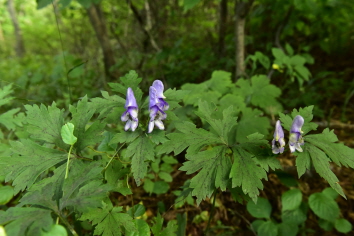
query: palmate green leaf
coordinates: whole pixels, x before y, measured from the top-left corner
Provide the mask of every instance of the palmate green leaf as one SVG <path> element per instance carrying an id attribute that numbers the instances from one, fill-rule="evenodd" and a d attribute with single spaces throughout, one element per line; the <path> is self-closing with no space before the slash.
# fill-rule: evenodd
<path id="1" fill-rule="evenodd" d="M 0 225 L 5 225 L 5 229 L 8 236 L 24 236 L 41 235 L 42 230 L 49 231 L 54 223 L 51 215 L 51 211 L 49 210 L 39 208 L 31 207 L 24 208 L 20 207 L 10 207 L 7 211 L 0 215 Z"/>
<path id="2" fill-rule="evenodd" d="M 10 85 L 5 86 L 2 88 L 0 88 L 0 106 L 4 106 L 2 105 L 7 104 L 12 100 L 13 100 L 13 97 L 6 97 L 9 95 L 12 93 L 13 93 L 12 84 L 8 84 Z"/>
<path id="3" fill-rule="evenodd" d="M 20 108 L 16 108 L 14 109 L 9 110 L 6 112 L 1 114 L 0 117 L 0 123 L 5 126 L 8 130 L 13 130 L 17 127 L 15 126 L 22 126 L 23 118 L 24 117 L 18 114 L 17 117 L 15 114 L 19 112 L 20 110 Z M 24 113 L 19 113 L 22 114 Z"/>
<path id="4" fill-rule="evenodd" d="M 88 104 L 93 108 L 90 109 L 96 110 L 97 113 L 99 113 L 98 119 L 103 119 L 107 123 L 114 123 L 121 122 L 120 118 L 124 111 L 125 99 L 116 95 L 114 95 L 110 96 L 107 91 L 101 91 L 103 98 L 98 97 L 90 99 L 92 101 Z"/>
<path id="5" fill-rule="evenodd" d="M 131 166 L 132 164 L 132 171 L 135 181 L 139 187 L 141 183 L 141 179 L 144 178 L 147 168 L 148 165 L 146 161 L 151 160 L 149 161 L 154 161 L 154 148 L 152 143 L 149 139 L 149 138 L 145 136 L 141 136 L 141 137 L 132 142 L 128 147 L 126 152 L 126 156 L 128 157 L 132 157 Z"/>
<path id="6" fill-rule="evenodd" d="M 318 125 L 310 121 L 313 119 L 312 111 L 314 107 L 314 105 L 303 108 L 298 109 L 300 110 L 293 109 L 291 115 L 286 115 L 281 113 L 279 114 L 282 124 L 283 128 L 289 131 L 290 130 L 292 125 L 293 119 L 295 116 L 300 115 L 304 118 L 304 124 L 301 130 L 303 131 L 303 136 L 307 134 L 309 132 L 317 129 Z"/>
<path id="7" fill-rule="evenodd" d="M 310 155 L 309 153 L 305 151 L 306 152 L 300 152 L 292 153 L 297 156 L 296 161 L 296 165 L 299 179 L 306 171 L 307 170 L 309 170 L 311 165 L 311 160 Z"/>
<path id="8" fill-rule="evenodd" d="M 52 106 L 47 107 L 41 103 L 40 107 L 36 105 L 30 106 L 32 105 L 24 105 L 27 111 L 26 122 L 28 123 L 27 127 L 27 131 L 31 134 L 31 138 L 53 144 L 63 149 L 68 149 L 68 145 L 64 143 L 61 137 L 61 128 L 64 124 L 64 110 L 60 110 L 60 109 L 56 107 L 56 103 L 53 102 Z"/>
<path id="9" fill-rule="evenodd" d="M 207 145 L 219 144 L 223 144 L 220 138 L 214 134 L 203 129 L 197 129 L 193 123 L 187 122 L 176 123 L 176 129 L 183 133 L 172 133 L 167 135 L 170 141 L 163 143 L 161 148 L 158 154 L 169 153 L 173 151 L 175 155 L 177 155 L 187 148 L 187 154 L 194 154 L 198 152 L 201 148 Z"/>
<path id="10" fill-rule="evenodd" d="M 244 149 L 253 155 L 258 160 L 255 160 L 261 167 L 267 171 L 270 169 L 268 168 L 275 169 L 280 169 L 281 167 L 278 160 L 274 157 L 271 151 L 271 149 L 269 145 L 269 141 L 264 139 L 264 135 L 261 134 L 257 132 L 250 135 L 246 136 L 248 142 L 244 142 L 238 145 L 240 147 Z"/>
<path id="11" fill-rule="evenodd" d="M 120 193 L 124 195 L 131 194 L 132 194 L 131 190 L 127 184 L 127 182 L 125 178 L 130 174 L 130 168 L 124 168 L 121 162 L 119 161 L 113 160 L 111 164 L 108 167 L 105 172 L 105 178 L 107 182 L 111 187 L 112 185 L 112 191 L 115 191 Z"/>
<path id="12" fill-rule="evenodd" d="M 256 162 L 253 158 L 254 155 L 248 152 L 241 147 L 237 146 L 232 149 L 233 150 L 234 162 L 232 166 L 230 174 L 230 178 L 232 178 L 232 188 L 239 186 L 241 186 L 244 193 L 249 195 L 254 202 L 256 202 L 259 191 L 258 189 L 263 189 L 263 185 L 261 179 L 268 179 L 265 171 L 262 167 L 258 166 Z"/>
<path id="13" fill-rule="evenodd" d="M 34 184 L 26 193 L 20 200 L 20 204 L 17 206 L 24 206 L 28 204 L 33 205 L 37 205 L 46 208 L 50 209 L 57 214 L 59 214 L 58 200 L 62 197 L 62 188 L 64 180 L 66 166 L 63 165 L 54 170 L 53 176 L 44 179 Z"/>
<path id="14" fill-rule="evenodd" d="M 112 90 L 113 91 L 117 92 L 123 95 L 126 95 L 127 89 L 128 87 L 132 88 L 135 97 L 138 105 L 142 105 L 142 97 L 143 93 L 139 87 L 138 87 L 140 83 L 142 80 L 142 78 L 139 78 L 137 73 L 133 70 L 131 70 L 131 71 L 120 78 L 121 83 L 108 83 Z"/>
<path id="15" fill-rule="evenodd" d="M 102 208 L 91 209 L 90 211 L 83 214 L 80 218 L 80 220 L 87 220 L 91 221 L 93 225 L 96 225 L 94 232 L 94 235 L 111 236 L 122 236 L 122 229 L 124 228 L 126 232 L 137 232 L 137 230 L 132 217 L 126 213 L 122 213 L 122 207 L 113 207 L 110 201 L 108 204 L 104 204 Z"/>
<path id="16" fill-rule="evenodd" d="M 266 135 L 269 133 L 270 125 L 269 119 L 265 117 L 261 117 L 262 113 L 260 110 L 256 109 L 247 108 L 242 111 L 242 115 L 236 128 L 236 141 L 240 143 L 247 142 L 248 140 L 247 136 L 249 136 L 249 135 L 257 132 Z"/>
<path id="17" fill-rule="evenodd" d="M 63 195 L 59 202 L 59 209 L 62 210 L 65 208 L 69 207 L 79 212 L 87 212 L 91 208 L 99 207 L 102 205 L 102 201 L 108 197 L 108 193 L 111 189 L 111 185 L 103 184 L 103 178 L 101 173 L 102 169 L 97 162 L 88 163 L 77 161 L 71 165 L 68 178 L 64 180 L 63 189 Z"/>
<path id="18" fill-rule="evenodd" d="M 194 173 L 199 170 L 200 170 L 198 174 L 192 178 L 189 187 L 193 188 L 192 195 L 197 197 L 197 204 L 199 205 L 201 201 L 208 197 L 210 198 L 213 193 L 215 189 L 219 188 L 223 191 L 225 191 L 229 180 L 229 175 L 232 163 L 231 162 L 230 157 L 226 156 L 226 147 L 222 146 L 217 146 L 210 150 L 208 150 L 194 154 L 186 155 L 186 157 L 189 161 L 183 163 L 183 165 L 179 170 L 186 171 L 188 175 Z"/>
<path id="19" fill-rule="evenodd" d="M 330 159 L 339 166 L 344 165 L 342 166 L 354 168 L 354 150 L 348 147 L 341 143 L 333 143 L 338 141 L 337 137 L 334 133 L 333 130 L 329 132 L 329 129 L 325 129 L 321 134 L 307 135 L 305 140 L 310 143 L 317 147 L 327 154 Z"/>
<path id="20" fill-rule="evenodd" d="M 151 230 L 154 236 L 165 236 L 176 235 L 176 232 L 178 227 L 175 222 L 171 221 L 168 222 L 167 227 L 163 229 L 163 221 L 164 221 L 159 212 L 156 218 L 155 216 L 154 220 L 153 218 L 154 224 L 151 228 Z"/>
<path id="21" fill-rule="evenodd" d="M 124 132 L 115 134 L 114 136 L 109 143 L 110 144 L 124 143 L 128 143 L 133 142 L 138 136 L 139 138 L 140 133 L 138 132 L 131 132 L 127 131 L 129 132 Z"/>
<path id="22" fill-rule="evenodd" d="M 208 102 L 199 100 L 199 108 L 197 112 L 194 112 L 201 118 L 206 120 L 220 137 L 223 142 L 227 145 L 228 145 L 229 141 L 229 135 L 231 130 L 237 123 L 237 117 L 235 116 L 235 112 L 233 108 L 233 106 L 228 107 L 227 109 L 223 110 L 223 119 L 221 120 L 213 118 L 212 115 L 215 111 L 215 107 L 214 110 L 210 107 Z"/>
<path id="23" fill-rule="evenodd" d="M 339 181 L 335 174 L 331 171 L 329 161 L 330 163 L 330 160 L 323 151 L 322 151 L 316 147 L 310 144 L 305 144 L 306 148 L 303 152 L 308 151 L 310 154 L 311 159 L 314 167 L 317 173 L 322 177 L 327 180 L 330 186 L 335 190 L 342 196 L 346 198 L 345 194 L 344 194 L 343 190 L 339 184 Z"/>
<path id="24" fill-rule="evenodd" d="M 41 146 L 30 140 L 24 139 L 20 141 L 11 141 L 12 151 L 16 154 L 10 157 L 4 157 L 0 158 L 0 175 L 6 175 L 6 182 L 13 180 L 14 194 L 16 194 L 20 191 L 31 186 L 35 182 L 39 175 L 53 166 L 65 162 L 67 154 L 58 150 L 48 148 Z"/>
<path id="25" fill-rule="evenodd" d="M 205 83 L 197 84 L 193 84 L 187 83 L 182 86 L 183 91 L 184 90 L 189 91 L 191 92 L 183 98 L 183 102 L 187 105 L 191 105 L 196 106 L 198 105 L 199 100 L 208 101 L 211 103 L 215 103 L 216 104 L 218 100 L 222 95 L 219 91 L 210 90 L 206 84 Z"/>
<path id="26" fill-rule="evenodd" d="M 95 112 L 95 110 L 89 105 L 88 100 L 86 95 L 82 100 L 78 102 L 76 107 L 70 105 L 69 109 L 72 114 L 72 118 L 71 122 L 75 127 L 74 134 L 77 138 L 77 142 L 75 144 L 76 151 L 79 153 L 86 147 L 90 145 L 94 145 L 99 142 L 103 139 L 102 135 L 105 124 L 98 121 L 97 120 L 91 124 L 89 128 L 86 127 L 90 121 L 90 120 Z"/>
<path id="27" fill-rule="evenodd" d="M 276 100 L 276 98 L 280 96 L 281 92 L 280 88 L 279 88 L 272 84 L 270 84 L 270 81 L 266 75 L 256 75 L 251 78 L 252 88 L 252 92 L 251 103 L 256 106 L 258 106 L 262 108 L 265 108 L 270 106 L 274 106 L 274 104 L 279 104 Z"/>

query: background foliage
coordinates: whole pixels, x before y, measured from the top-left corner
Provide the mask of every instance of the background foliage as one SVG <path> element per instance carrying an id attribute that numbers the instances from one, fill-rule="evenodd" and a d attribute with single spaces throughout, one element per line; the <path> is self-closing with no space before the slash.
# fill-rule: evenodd
<path id="1" fill-rule="evenodd" d="M 352 131 L 354 83 L 353 76 L 353 2 L 342 0 L 271 1 L 215 0 L 117 0 L 40 0 L 34 1 L 0 0 L 0 181 L 0 224 L 6 225 L 7 235 L 55 235 L 75 234 L 84 235 L 200 235 L 204 232 L 231 235 L 235 233 L 266 235 L 288 235 L 326 233 L 347 233 L 351 231 L 354 217 L 348 209 L 354 198 L 351 176 L 353 166 Z M 305 118 L 306 145 L 303 153 L 287 154 L 277 158 L 271 154 L 269 142 L 272 138 L 273 125 L 279 117 L 287 130 L 298 113 Z M 164 82 L 169 109 L 164 131 L 154 131 L 150 136 L 145 133 L 148 116 L 148 88 L 156 78 Z M 126 87 L 133 87 L 141 116 L 139 128 L 135 133 L 123 131 L 124 124 L 118 119 L 124 112 Z M 244 74 L 237 78 L 237 35 L 235 30 L 241 18 L 245 19 L 244 52 Z M 11 14 L 10 3 L 12 3 L 16 19 Z M 71 167 L 67 178 L 66 166 Z"/>

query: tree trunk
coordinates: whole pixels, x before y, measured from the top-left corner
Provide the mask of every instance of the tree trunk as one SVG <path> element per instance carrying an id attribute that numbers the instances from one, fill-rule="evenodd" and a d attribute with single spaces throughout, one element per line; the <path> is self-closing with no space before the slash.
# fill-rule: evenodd
<path id="1" fill-rule="evenodd" d="M 20 57 L 24 56 L 25 52 L 25 48 L 24 47 L 22 34 L 17 18 L 13 0 L 8 0 L 8 5 L 7 5 L 9 13 L 12 23 L 14 27 L 14 31 L 15 35 L 16 43 L 15 49 L 16 53 L 17 56 Z"/>
<path id="2" fill-rule="evenodd" d="M 225 24 L 227 23 L 228 7 L 227 9 L 228 0 L 222 0 L 220 1 L 219 10 L 219 32 L 218 51 L 218 57 L 221 58 L 225 56 L 224 54 L 225 52 L 225 38 L 227 25 Z"/>
<path id="3" fill-rule="evenodd" d="M 245 76 L 245 66 L 244 62 L 245 58 L 245 47 L 244 43 L 245 33 L 245 19 L 249 12 L 254 0 L 236 0 L 235 3 L 235 16 L 236 14 L 235 21 L 235 44 L 236 48 L 235 57 L 236 63 L 235 80 L 243 76 Z"/>
<path id="4" fill-rule="evenodd" d="M 101 9 L 99 5 L 96 4 L 92 4 L 87 10 L 88 15 L 93 28 L 95 32 L 101 48 L 102 49 L 104 66 L 105 74 L 108 81 L 112 81 L 118 78 L 119 76 L 118 71 L 114 70 L 112 72 L 110 68 L 115 65 L 114 53 L 112 48 L 106 27 L 105 20 Z M 106 87 L 106 80 L 103 81 L 103 86 Z"/>
<path id="5" fill-rule="evenodd" d="M 1 21 L 0 24 L 0 42 L 4 42 L 5 41 L 3 32 L 1 24 Z"/>

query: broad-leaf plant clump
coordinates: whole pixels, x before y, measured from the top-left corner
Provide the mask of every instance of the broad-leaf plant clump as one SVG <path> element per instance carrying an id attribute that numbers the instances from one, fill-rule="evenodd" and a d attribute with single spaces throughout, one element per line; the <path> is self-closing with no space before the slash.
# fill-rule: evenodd
<path id="1" fill-rule="evenodd" d="M 184 84 L 181 90 L 166 89 L 162 81 L 156 79 L 148 90 L 139 86 L 142 80 L 135 71 L 130 71 L 116 83 L 110 83 L 112 94 L 102 90 L 102 97 L 89 98 L 85 96 L 67 109 L 60 109 L 54 101 L 51 105 L 25 105 L 25 113 L 20 113 L 20 107 L 0 115 L 0 121 L 8 130 L 15 130 L 16 138 L 2 145 L 0 161 L 0 174 L 8 185 L 0 187 L 12 191 L 5 204 L 15 196 L 19 196 L 18 201 L 10 207 L 0 211 L 0 222 L 8 236 L 39 235 L 80 235 L 79 229 L 89 231 L 94 235 L 174 235 L 182 227 L 174 219 L 166 224 L 160 214 L 148 221 L 144 220 L 145 207 L 140 204 L 131 207 L 121 206 L 113 196 L 117 194 L 128 196 L 134 193 L 129 179 L 133 178 L 137 186 L 143 186 L 147 192 L 159 194 L 168 191 L 168 182 L 174 181 L 171 175 L 178 156 L 183 156 L 185 160 L 179 169 L 192 176 L 178 193 L 178 198 L 184 200 L 194 197 L 198 205 L 204 200 L 226 191 L 231 193 L 236 201 L 247 202 L 247 208 L 253 216 L 268 219 L 255 221 L 253 228 L 261 235 L 281 235 L 287 226 L 282 223 L 277 224 L 269 220 L 271 208 L 259 194 L 264 187 L 263 182 L 270 171 L 282 168 L 277 156 L 289 152 L 294 156 L 299 179 L 307 170 L 313 169 L 328 182 L 334 191 L 332 195 L 338 194 L 346 198 L 338 179 L 331 169 L 329 164 L 354 168 L 354 151 L 340 142 L 332 130 L 326 129 L 321 133 L 316 133 L 317 125 L 313 123 L 312 106 L 295 109 L 287 114 L 282 113 L 282 106 L 278 101 L 282 91 L 270 82 L 266 75 L 256 75 L 248 79 L 239 79 L 236 83 L 232 82 L 230 73 L 223 71 L 215 71 L 210 79 L 200 84 Z M 316 200 L 329 199 L 335 203 L 334 198 L 326 195 L 310 195 L 309 204 L 314 213 L 333 225 L 341 224 L 349 227 L 337 213 L 335 218 L 323 218 L 321 208 L 316 205 Z M 283 207 L 284 213 L 302 211 L 301 193 L 298 189 L 283 194 L 282 198 L 295 199 L 293 205 L 284 200 Z M 9 103 L 10 86 L 1 89 L 0 104 Z M 257 205 L 268 210 L 263 214 L 258 214 Z M 269 117 L 277 117 L 274 130 Z M 158 175 L 160 181 L 155 179 L 150 175 Z M 268 134 L 274 131 L 273 139 Z"/>

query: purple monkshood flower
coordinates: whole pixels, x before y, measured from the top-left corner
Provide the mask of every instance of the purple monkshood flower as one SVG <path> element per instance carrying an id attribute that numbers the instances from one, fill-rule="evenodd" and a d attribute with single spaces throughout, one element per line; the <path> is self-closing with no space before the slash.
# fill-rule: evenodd
<path id="1" fill-rule="evenodd" d="M 129 130 L 131 128 L 132 132 L 133 130 L 134 132 L 138 125 L 138 106 L 132 89 L 129 87 L 127 90 L 126 103 L 124 107 L 125 107 L 126 111 L 122 114 L 121 119 L 124 122 L 126 122 L 125 127 L 125 131 Z"/>
<path id="2" fill-rule="evenodd" d="M 166 119 L 167 115 L 165 112 L 169 107 L 168 103 L 164 100 L 165 96 L 163 95 L 163 91 L 164 87 L 161 81 L 159 80 L 155 80 L 149 90 L 149 97 L 150 101 L 149 106 L 150 115 L 150 119 L 148 127 L 148 133 L 150 133 L 153 131 L 155 124 L 160 130 L 164 130 L 164 125 L 162 121 L 162 120 Z"/>
<path id="3" fill-rule="evenodd" d="M 283 153 L 285 144 L 284 135 L 284 133 L 280 122 L 279 119 L 276 123 L 274 135 L 274 139 L 272 141 L 272 152 L 275 154 Z"/>
<path id="4" fill-rule="evenodd" d="M 302 116 L 298 115 L 294 118 L 294 119 L 291 127 L 289 141 L 289 146 L 292 154 L 296 150 L 300 152 L 302 152 L 303 151 L 300 145 L 304 145 L 304 141 L 301 134 L 304 132 L 302 131 L 301 130 L 301 129 L 304 123 L 304 119 Z"/>
<path id="5" fill-rule="evenodd" d="M 153 83 L 152 88 L 153 86 L 156 90 L 157 97 L 159 102 L 157 103 L 160 109 L 164 111 L 168 110 L 169 109 L 169 105 L 164 99 L 166 98 L 163 93 L 164 87 L 163 82 L 159 80 L 155 80 Z"/>

